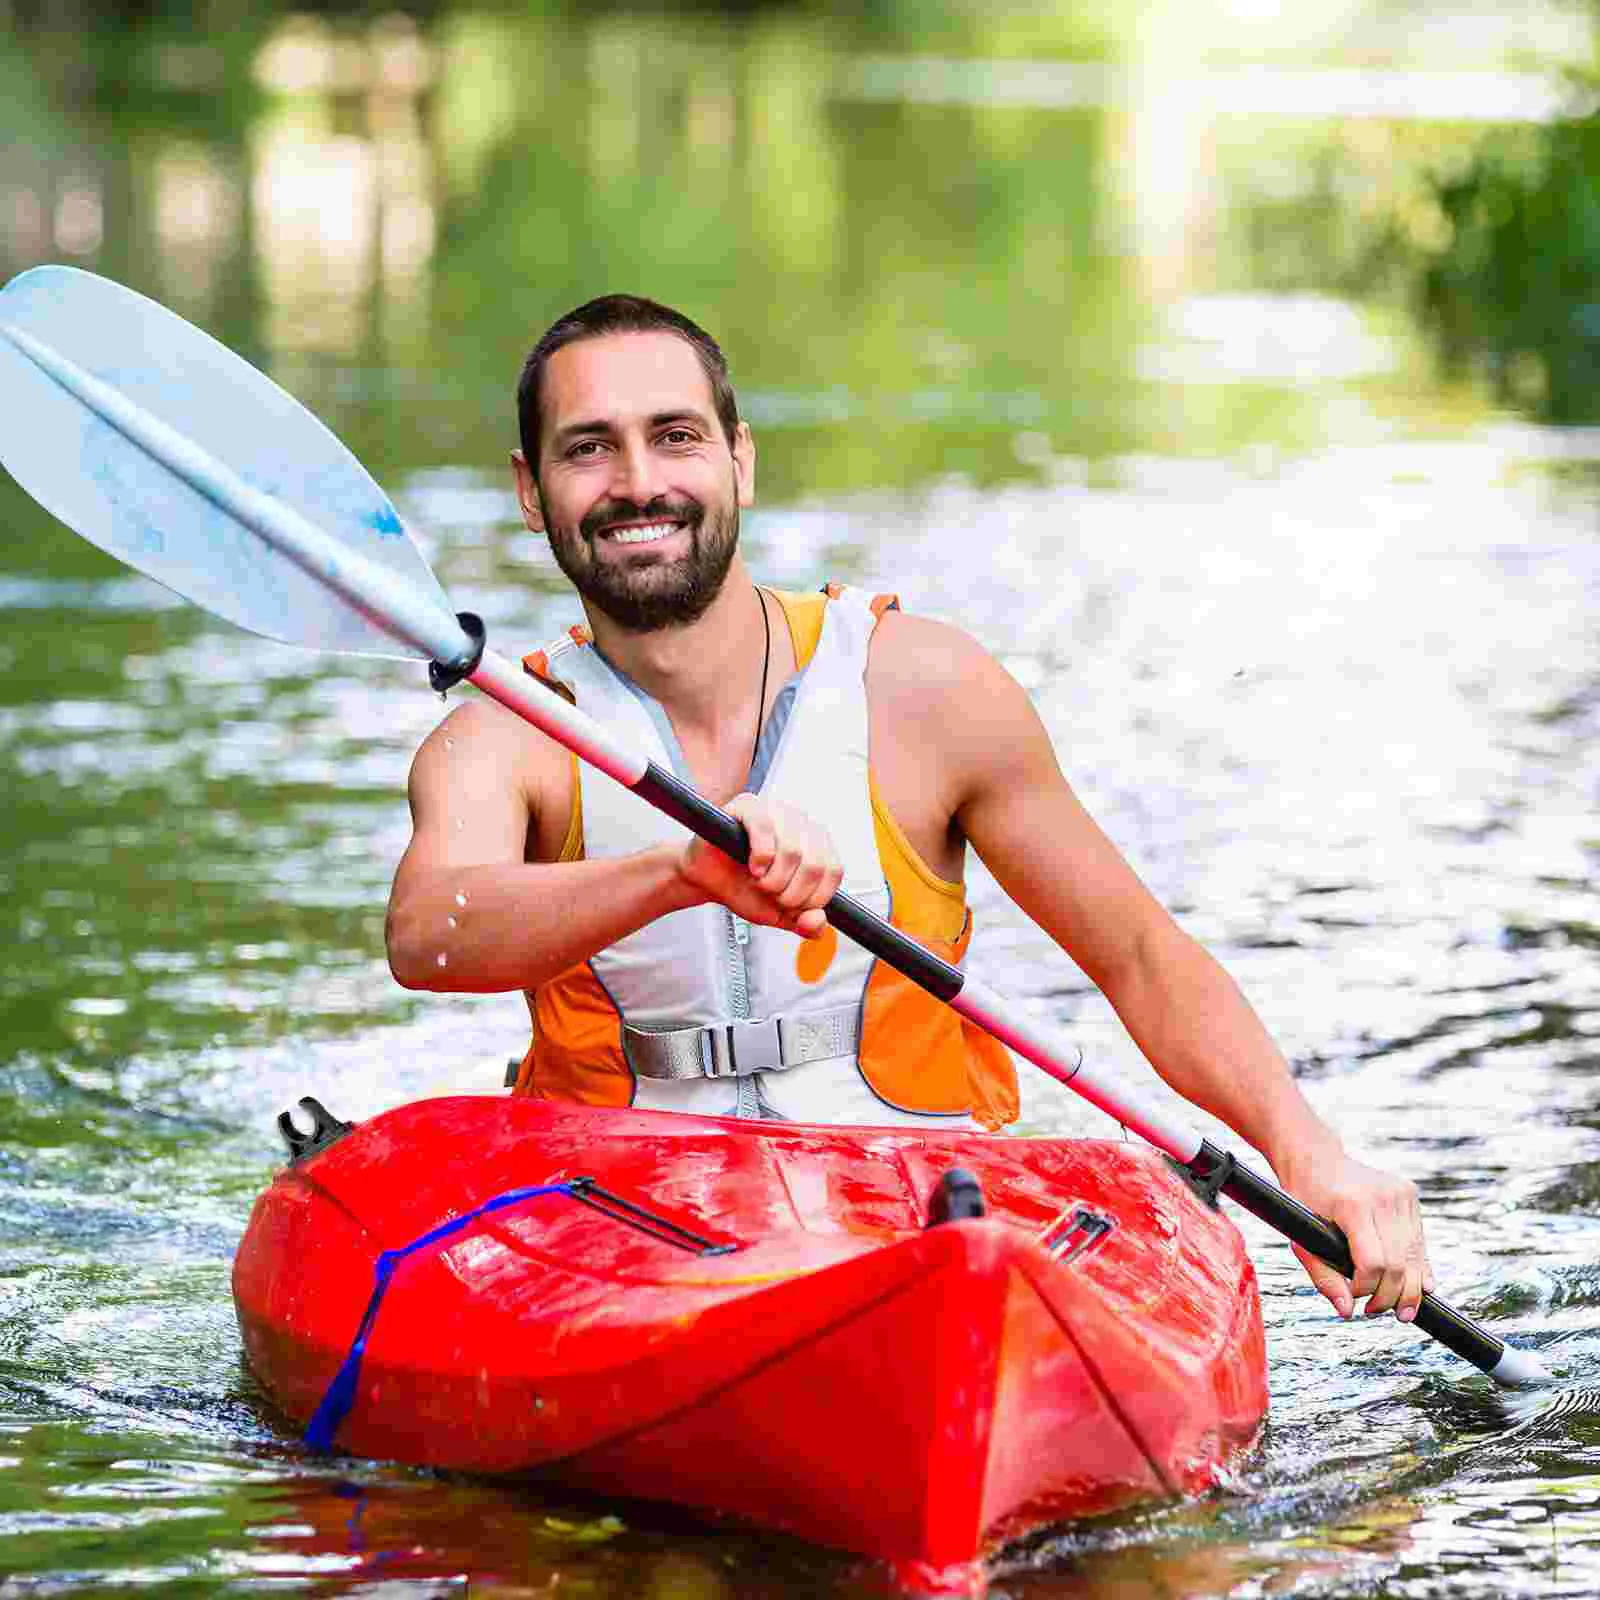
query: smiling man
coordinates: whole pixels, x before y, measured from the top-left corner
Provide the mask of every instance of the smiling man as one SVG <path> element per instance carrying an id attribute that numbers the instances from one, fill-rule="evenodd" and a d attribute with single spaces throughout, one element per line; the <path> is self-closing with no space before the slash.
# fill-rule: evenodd
<path id="1" fill-rule="evenodd" d="M 899 975 L 833 935 L 821 909 L 840 885 L 951 961 L 963 959 L 971 931 L 962 879 L 968 847 L 1102 990 L 1162 1078 L 1264 1153 L 1291 1194 L 1344 1226 L 1358 1270 L 1353 1284 L 1302 1254 L 1316 1285 L 1344 1316 L 1359 1298 L 1409 1319 L 1430 1276 L 1414 1186 L 1355 1162 L 1300 1094 L 1281 1055 L 1234 983 L 1158 904 L 1073 795 L 1026 693 L 964 631 L 848 590 L 796 596 L 757 586 L 738 551 L 739 512 L 755 500 L 756 453 L 715 341 L 684 316 L 644 299 L 610 295 L 562 317 L 529 354 L 517 395 L 522 448 L 512 456 L 521 508 L 579 594 L 587 623 L 525 659 L 529 670 L 741 818 L 752 840 L 748 866 L 736 865 L 494 703 L 479 699 L 455 709 L 419 749 L 409 782 L 414 834 L 396 875 L 386 927 L 391 968 L 408 988 L 528 994 L 534 1033 L 515 1090 L 558 1099 L 744 1117 L 999 1128 L 1017 1116 L 1015 1067 L 999 1046 Z"/>

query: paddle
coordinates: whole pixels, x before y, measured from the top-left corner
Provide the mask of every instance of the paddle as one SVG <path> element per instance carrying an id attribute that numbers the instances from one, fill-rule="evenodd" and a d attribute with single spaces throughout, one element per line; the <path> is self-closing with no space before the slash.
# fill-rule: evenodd
<path id="1" fill-rule="evenodd" d="M 165 308 L 115 283 L 75 269 L 45 266 L 22 274 L 0 292 L 0 414 L 8 418 L 0 456 L 19 483 L 66 524 L 121 560 L 246 629 L 302 646 L 427 659 L 436 688 L 468 681 L 737 861 L 748 857 L 743 825 L 485 646 L 481 622 L 452 614 L 444 594 L 383 494 L 339 441 L 305 409 L 242 359 Z M 1202 1137 L 1181 1116 L 1091 1067 L 1047 1024 L 926 949 L 841 892 L 825 908 L 829 923 L 1176 1160 L 1214 1195 L 1218 1190 L 1347 1276 L 1355 1271 L 1344 1234 Z M 1504 1385 L 1541 1383 L 1551 1376 L 1536 1355 L 1512 1348 L 1427 1292 L 1414 1324 Z"/>

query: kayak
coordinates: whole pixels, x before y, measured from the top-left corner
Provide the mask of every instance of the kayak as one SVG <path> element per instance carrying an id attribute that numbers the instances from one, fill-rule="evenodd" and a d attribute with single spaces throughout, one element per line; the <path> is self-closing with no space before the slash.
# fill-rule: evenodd
<path id="1" fill-rule="evenodd" d="M 729 1120 L 481 1095 L 416 1101 L 350 1126 L 303 1100 L 318 1124 L 312 1137 L 280 1118 L 295 1157 L 258 1199 L 234 1263 L 233 1289 L 247 1362 L 273 1402 L 321 1448 L 475 1473 L 544 1473 L 563 1485 L 720 1513 L 888 1564 L 892 1583 L 930 1593 L 982 1593 L 981 1559 L 1005 1540 L 1053 1522 L 1216 1486 L 1256 1435 L 1268 1402 L 1257 1282 L 1237 1229 L 1162 1154 L 1131 1143 Z"/>

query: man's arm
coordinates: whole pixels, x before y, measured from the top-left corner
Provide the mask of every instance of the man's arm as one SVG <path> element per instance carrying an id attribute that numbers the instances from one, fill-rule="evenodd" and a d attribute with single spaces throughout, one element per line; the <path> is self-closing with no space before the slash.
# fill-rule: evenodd
<path id="1" fill-rule="evenodd" d="M 752 842 L 749 864 L 741 867 L 697 840 L 685 847 L 660 846 L 605 860 L 554 861 L 573 803 L 572 758 L 554 743 L 493 703 L 473 700 L 457 709 L 424 741 L 413 762 L 408 788 L 413 836 L 395 874 L 386 921 L 386 942 L 392 973 L 404 987 L 452 992 L 495 992 L 533 988 L 664 914 L 717 899 L 748 920 L 816 937 L 825 925 L 820 909 L 836 888 L 841 874 L 826 836 L 798 815 L 742 794 L 727 807 L 744 822 Z"/>
<path id="2" fill-rule="evenodd" d="M 600 863 L 529 860 L 554 823 L 558 839 L 572 802 L 569 755 L 491 702 L 472 701 L 458 708 L 423 742 L 413 762 L 408 789 L 414 832 L 394 878 L 386 922 L 386 940 L 392 973 L 407 988 L 457 992 L 495 992 L 535 987 L 650 919 L 688 903 L 677 884 L 672 851 L 655 850 Z"/>
<path id="3" fill-rule="evenodd" d="M 1357 1267 L 1355 1296 L 1370 1296 L 1369 1313 L 1397 1307 L 1408 1321 L 1424 1287 L 1431 1287 L 1415 1186 L 1356 1163 L 1303 1097 L 1279 1051 L 1232 978 L 1167 914 L 1078 801 L 1059 769 L 1049 738 L 1023 689 L 984 651 L 960 631 L 919 619 L 906 619 L 920 635 L 901 640 L 907 671 L 897 684 L 904 712 L 939 732 L 940 766 L 953 821 L 1013 899 L 1072 957 L 1107 998 L 1148 1060 L 1177 1092 L 1218 1117 L 1264 1154 L 1291 1194 L 1345 1228 Z M 1352 1311 L 1351 1285 L 1330 1268 L 1300 1253 L 1316 1285 L 1344 1316 Z"/>

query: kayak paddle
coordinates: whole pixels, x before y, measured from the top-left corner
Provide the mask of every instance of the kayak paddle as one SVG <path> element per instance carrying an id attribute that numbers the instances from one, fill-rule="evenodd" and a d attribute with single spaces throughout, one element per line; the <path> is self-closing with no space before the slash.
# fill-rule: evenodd
<path id="1" fill-rule="evenodd" d="M 28 492 L 69 527 L 129 565 L 245 629 L 297 645 L 426 660 L 436 689 L 467 681 L 737 861 L 748 859 L 743 825 L 485 645 L 483 624 L 469 614 L 457 615 L 384 494 L 336 437 L 301 405 L 240 357 L 166 308 L 114 282 L 76 269 L 47 265 L 21 274 L 0 292 L 0 414 L 15 420 L 0 440 L 0 459 Z M 1208 1194 L 1222 1193 L 1350 1278 L 1355 1270 L 1344 1233 L 1203 1137 L 1177 1113 L 1089 1066 L 1052 1026 L 935 955 L 842 891 L 825 908 L 830 924 L 1168 1155 Z M 1503 1385 L 1529 1385 L 1552 1377 L 1537 1356 L 1504 1343 L 1429 1292 L 1423 1295 L 1414 1324 Z"/>

